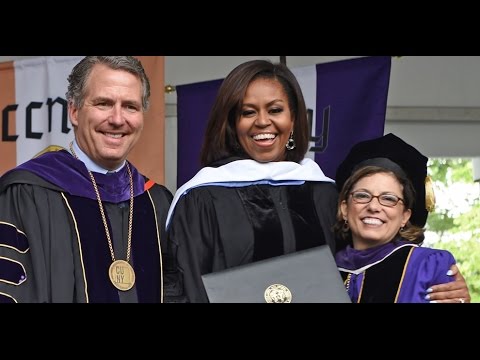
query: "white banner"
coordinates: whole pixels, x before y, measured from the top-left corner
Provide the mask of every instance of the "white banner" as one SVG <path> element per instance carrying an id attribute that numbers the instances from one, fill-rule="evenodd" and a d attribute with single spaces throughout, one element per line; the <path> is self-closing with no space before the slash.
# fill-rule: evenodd
<path id="1" fill-rule="evenodd" d="M 72 128 L 68 119 L 67 106 L 65 95 L 67 88 L 67 78 L 75 64 L 79 62 L 82 57 L 71 57 L 44 57 L 15 61 L 14 65 L 15 73 L 15 95 L 17 107 L 16 112 L 15 135 L 19 135 L 16 142 L 17 165 L 29 160 L 36 154 L 50 145 L 58 145 L 68 148 L 68 144 L 74 137 Z"/>

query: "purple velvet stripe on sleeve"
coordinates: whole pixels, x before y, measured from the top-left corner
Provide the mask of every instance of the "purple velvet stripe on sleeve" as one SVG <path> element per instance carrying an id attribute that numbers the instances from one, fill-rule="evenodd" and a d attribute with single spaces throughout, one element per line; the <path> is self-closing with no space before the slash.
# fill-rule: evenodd
<path id="1" fill-rule="evenodd" d="M 26 280 L 26 274 L 24 269 L 21 264 L 15 261 L 5 258 L 0 257 L 0 280 L 12 284 L 19 285 Z"/>
<path id="2" fill-rule="evenodd" d="M 0 246 L 4 246 L 11 247 L 21 252 L 25 252 L 28 248 L 28 242 L 26 236 L 15 228 L 15 226 L 8 224 L 0 223 Z"/>
<path id="3" fill-rule="evenodd" d="M 10 297 L 6 295 L 0 293 L 0 304 L 9 303 L 15 303 L 15 301 Z"/>

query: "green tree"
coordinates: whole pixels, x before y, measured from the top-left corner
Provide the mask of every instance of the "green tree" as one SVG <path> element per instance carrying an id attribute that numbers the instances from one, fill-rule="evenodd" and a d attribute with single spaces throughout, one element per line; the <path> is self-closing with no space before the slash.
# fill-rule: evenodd
<path id="1" fill-rule="evenodd" d="M 448 198 L 443 207 L 437 206 L 434 213 L 429 214 L 426 229 L 437 234 L 439 240 L 432 244 L 433 247 L 448 250 L 455 256 L 462 273 L 467 282 L 473 302 L 480 302 L 480 202 L 478 193 L 479 187 L 473 181 L 472 161 L 468 159 L 455 159 L 431 159 L 429 163 L 429 173 L 435 185 L 436 193 L 442 194 Z M 453 186 L 465 185 L 468 190 L 460 194 L 456 191 L 452 191 Z M 462 211 L 454 203 L 462 205 Z"/>

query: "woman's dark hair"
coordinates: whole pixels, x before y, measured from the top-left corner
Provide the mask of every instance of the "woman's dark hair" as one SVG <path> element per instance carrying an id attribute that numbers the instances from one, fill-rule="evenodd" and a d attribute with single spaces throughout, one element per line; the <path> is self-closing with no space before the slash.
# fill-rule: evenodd
<path id="1" fill-rule="evenodd" d="M 396 171 L 389 170 L 382 167 L 374 166 L 366 166 L 354 171 L 344 184 L 342 189 L 339 194 L 336 219 L 337 221 L 334 227 L 334 231 L 340 239 L 340 241 L 346 241 L 346 243 L 352 244 L 351 233 L 350 229 L 345 224 L 341 210 L 341 205 L 343 201 L 349 202 L 350 194 L 355 184 L 364 177 L 379 173 L 386 173 L 393 174 L 402 186 L 403 188 L 403 203 L 406 209 L 413 209 L 416 193 L 411 181 L 407 176 Z M 423 242 L 424 238 L 424 229 L 413 225 L 409 221 L 399 233 L 404 239 L 417 243 Z"/>
<path id="2" fill-rule="evenodd" d="M 308 149 L 310 135 L 304 98 L 299 84 L 293 73 L 285 65 L 264 60 L 253 60 L 240 65 L 230 72 L 221 85 L 210 114 L 200 158 L 202 166 L 206 166 L 216 161 L 229 157 L 247 157 L 238 140 L 236 130 L 236 121 L 240 117 L 244 97 L 249 84 L 253 81 L 260 78 L 273 79 L 281 84 L 287 96 L 290 110 L 294 119 L 294 126 L 293 131 L 296 148 L 286 152 L 286 161 L 300 162 L 303 158 Z"/>

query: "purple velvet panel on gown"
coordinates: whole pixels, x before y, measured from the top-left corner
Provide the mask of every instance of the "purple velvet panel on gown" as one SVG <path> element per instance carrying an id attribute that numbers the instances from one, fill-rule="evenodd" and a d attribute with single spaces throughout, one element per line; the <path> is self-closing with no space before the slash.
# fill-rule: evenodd
<path id="1" fill-rule="evenodd" d="M 63 189 L 71 195 L 97 200 L 88 171 L 83 162 L 74 158 L 70 153 L 64 150 L 59 151 L 49 152 L 26 162 L 20 165 L 11 171 L 22 170 L 30 171 L 47 181 Z M 121 170 L 114 174 L 108 175 L 97 173 L 94 174 L 102 201 L 117 203 L 129 200 L 130 196 L 130 179 L 125 165 Z M 144 177 L 137 170 L 134 166 L 130 165 L 134 184 L 134 196 L 144 193 Z"/>

